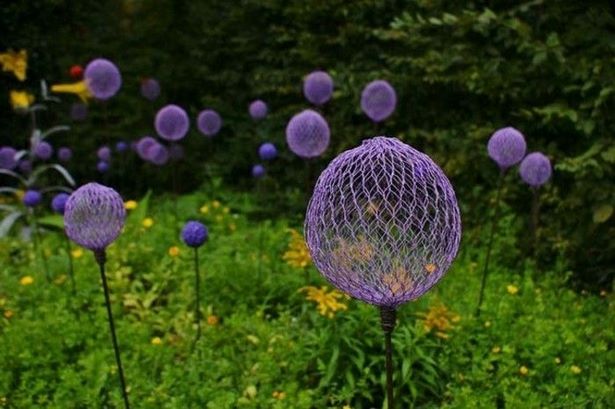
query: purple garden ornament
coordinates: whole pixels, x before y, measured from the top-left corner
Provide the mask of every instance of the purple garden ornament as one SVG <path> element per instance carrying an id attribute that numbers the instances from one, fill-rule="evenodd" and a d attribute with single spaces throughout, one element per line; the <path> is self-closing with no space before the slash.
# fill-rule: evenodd
<path id="1" fill-rule="evenodd" d="M 539 188 L 551 178 L 552 172 L 552 167 L 549 158 L 540 152 L 534 152 L 527 155 L 520 164 L 519 172 L 522 180 L 530 186 L 532 190 L 532 203 L 530 219 L 531 252 L 535 255 L 537 247 L 537 234 L 539 222 L 540 203 L 539 198 Z"/>
<path id="2" fill-rule="evenodd" d="M 69 162 L 72 157 L 72 151 L 70 148 L 66 147 L 62 147 L 60 148 L 59 148 L 57 153 L 58 159 L 59 160 L 63 162 Z"/>
<path id="3" fill-rule="evenodd" d="M 147 78 L 141 81 L 140 91 L 142 96 L 150 101 L 156 100 L 160 94 L 160 86 L 157 80 L 152 78 Z"/>
<path id="4" fill-rule="evenodd" d="M 51 204 L 51 207 L 54 212 L 63 215 L 65 210 L 65 206 L 67 201 L 69 197 L 69 194 L 65 193 L 60 193 L 53 197 Z"/>
<path id="5" fill-rule="evenodd" d="M 138 140 L 135 147 L 137 153 L 141 159 L 146 160 L 150 160 L 147 153 L 150 148 L 159 143 L 154 138 L 149 136 L 145 136 Z"/>
<path id="6" fill-rule="evenodd" d="M 92 61 L 87 65 L 84 74 L 84 79 L 90 91 L 95 98 L 99 100 L 107 100 L 114 96 L 119 90 L 122 84 L 122 78 L 119 70 L 116 65 L 106 59 L 100 58 Z"/>
<path id="7" fill-rule="evenodd" d="M 121 153 L 126 152 L 129 148 L 129 144 L 125 141 L 121 141 L 117 142 L 115 147 L 116 151 L 116 152 Z"/>
<path id="8" fill-rule="evenodd" d="M 164 165 L 168 162 L 169 158 L 169 153 L 167 148 L 163 145 L 157 142 L 146 149 L 145 153 L 147 160 L 155 165 L 160 166 Z"/>
<path id="9" fill-rule="evenodd" d="M 155 119 L 155 128 L 159 136 L 163 139 L 170 141 L 178 141 L 185 137 L 189 129 L 190 125 L 189 117 L 184 109 L 176 105 L 170 104 L 159 110 Z"/>
<path id="10" fill-rule="evenodd" d="M 265 168 L 260 164 L 257 164 L 253 166 L 251 172 L 253 177 L 257 179 L 259 179 L 265 176 L 266 172 Z"/>
<path id="11" fill-rule="evenodd" d="M 22 199 L 23 204 L 28 208 L 32 208 L 37 206 L 41 203 L 42 199 L 42 195 L 39 191 L 30 189 L 26 191 Z"/>
<path id="12" fill-rule="evenodd" d="M 369 83 L 363 90 L 361 96 L 361 107 L 364 113 L 375 123 L 381 122 L 388 118 L 394 111 L 396 107 L 397 99 L 396 93 L 393 87 L 385 80 L 377 80 Z"/>
<path id="13" fill-rule="evenodd" d="M 200 132 L 206 136 L 210 137 L 214 136 L 218 133 L 222 126 L 222 120 L 219 114 L 215 110 L 207 109 L 200 112 L 197 118 L 197 126 Z"/>
<path id="14" fill-rule="evenodd" d="M 14 148 L 10 147 L 2 147 L 0 150 L 0 169 L 12 170 L 16 168 L 18 164 L 16 158 L 17 152 Z"/>
<path id="15" fill-rule="evenodd" d="M 32 163 L 30 160 L 26 159 L 21 159 L 19 162 L 18 167 L 19 171 L 24 174 L 29 174 L 32 170 Z"/>
<path id="16" fill-rule="evenodd" d="M 109 162 L 111 159 L 111 149 L 107 146 L 103 146 L 98 149 L 97 154 L 98 160 Z"/>
<path id="17" fill-rule="evenodd" d="M 34 210 L 42 201 L 42 195 L 38 190 L 30 189 L 25 192 L 25 193 L 22 199 L 23 204 L 28 210 L 29 215 L 32 219 L 32 237 L 35 253 L 39 253 L 40 258 L 47 281 L 51 283 L 51 277 L 49 267 L 47 262 L 47 258 L 40 244 L 41 240 L 36 218 L 36 214 Z"/>
<path id="18" fill-rule="evenodd" d="M 96 167 L 99 173 L 105 173 L 109 171 L 110 166 L 109 162 L 103 161 L 105 160 L 101 160 L 97 162 L 97 166 Z"/>
<path id="19" fill-rule="evenodd" d="M 320 175 L 308 206 L 305 222 L 306 242 L 315 265 L 324 277 L 337 288 L 353 297 L 380 308 L 387 353 L 387 407 L 393 409 L 391 343 L 391 333 L 395 325 L 395 311 L 399 305 L 417 299 L 429 290 L 444 276 L 457 254 L 461 233 L 460 214 L 454 190 L 446 175 L 430 157 L 395 138 L 375 137 L 364 141 L 360 146 L 342 153 L 336 157 Z"/>
<path id="20" fill-rule="evenodd" d="M 272 143 L 266 142 L 261 145 L 258 150 L 259 156 L 263 161 L 267 161 L 275 159 L 277 156 L 277 150 L 274 144 Z"/>
<path id="21" fill-rule="evenodd" d="M 264 119 L 267 115 L 268 111 L 268 106 L 264 101 L 260 100 L 256 100 L 249 104 L 249 114 L 253 120 L 260 120 Z"/>
<path id="22" fill-rule="evenodd" d="M 34 153 L 36 157 L 42 160 L 46 160 L 50 159 L 53 154 L 53 147 L 48 142 L 44 141 L 40 141 L 35 145 L 34 149 Z"/>
<path id="23" fill-rule="evenodd" d="M 333 80 L 327 72 L 321 71 L 314 71 L 307 76 L 304 80 L 303 87 L 303 93 L 307 100 L 315 105 L 319 106 L 324 104 L 329 101 L 332 95 L 334 86 Z"/>
<path id="24" fill-rule="evenodd" d="M 327 122 L 320 114 L 312 110 L 308 109 L 293 116 L 286 127 L 286 139 L 290 149 L 297 155 L 304 159 L 308 159 L 320 156 L 328 147 L 330 140 L 330 130 Z"/>

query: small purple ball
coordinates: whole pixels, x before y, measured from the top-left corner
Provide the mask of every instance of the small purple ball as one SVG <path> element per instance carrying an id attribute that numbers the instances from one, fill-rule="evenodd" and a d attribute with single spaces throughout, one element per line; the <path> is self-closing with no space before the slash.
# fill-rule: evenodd
<path id="1" fill-rule="evenodd" d="M 27 174 L 31 172 L 32 170 L 32 163 L 31 161 L 26 159 L 21 159 L 18 165 L 19 170 L 24 174 Z"/>
<path id="2" fill-rule="evenodd" d="M 257 164 L 253 166 L 251 172 L 253 177 L 257 179 L 259 179 L 265 176 L 266 172 L 265 168 L 261 164 Z"/>
<path id="3" fill-rule="evenodd" d="M 308 101 L 318 106 L 322 105 L 328 101 L 329 101 L 332 95 L 334 86 L 333 80 L 329 74 L 323 71 L 314 71 L 305 78 L 303 85 L 303 91 L 304 95 Z"/>
<path id="4" fill-rule="evenodd" d="M 87 118 L 88 112 L 88 108 L 86 104 L 78 102 L 71 104 L 70 114 L 71 120 L 79 122 L 83 121 Z"/>
<path id="5" fill-rule="evenodd" d="M 157 142 L 150 146 L 146 152 L 147 160 L 152 163 L 158 166 L 163 166 L 168 162 L 169 158 L 169 153 L 167 148 L 163 145 Z"/>
<path id="6" fill-rule="evenodd" d="M 70 148 L 66 147 L 62 147 L 58 149 L 57 155 L 59 160 L 63 162 L 68 162 L 72 157 L 72 151 Z"/>
<path id="7" fill-rule="evenodd" d="M 534 152 L 527 155 L 520 164 L 519 173 L 524 182 L 525 182 L 532 187 L 536 188 L 542 185 L 548 181 L 552 174 L 552 167 L 549 158 L 540 152 Z"/>
<path id="8" fill-rule="evenodd" d="M 87 65 L 84 74 L 84 78 L 89 89 L 93 96 L 100 100 L 107 100 L 114 96 L 119 90 L 122 84 L 122 78 L 119 70 L 116 65 L 106 59 L 100 58 L 92 61 Z"/>
<path id="9" fill-rule="evenodd" d="M 40 141 L 34 148 L 34 152 L 35 156 L 42 160 L 46 160 L 50 159 L 53 154 L 53 147 L 48 142 L 44 141 Z"/>
<path id="10" fill-rule="evenodd" d="M 120 141 L 116 143 L 116 151 L 120 153 L 126 152 L 129 148 L 129 144 L 125 141 Z"/>
<path id="11" fill-rule="evenodd" d="M 151 101 L 156 100 L 160 94 L 160 87 L 159 83 L 156 79 L 150 78 L 142 80 L 140 90 L 143 97 Z"/>
<path id="12" fill-rule="evenodd" d="M 330 141 L 330 130 L 327 121 L 318 113 L 312 110 L 308 109 L 293 116 L 286 127 L 286 139 L 290 149 L 296 154 L 303 158 L 311 158 L 319 156 L 327 149 Z"/>
<path id="13" fill-rule="evenodd" d="M 207 109 L 200 112 L 197 119 L 197 126 L 200 132 L 205 135 L 210 137 L 214 136 L 218 133 L 222 126 L 222 119 L 218 113 L 215 110 Z"/>
<path id="14" fill-rule="evenodd" d="M 488 153 L 492 160 L 496 162 L 502 171 L 503 171 L 520 162 L 526 154 L 526 144 L 525 139 L 522 133 L 513 127 L 507 127 L 497 130 L 490 138 L 487 147 Z"/>
<path id="15" fill-rule="evenodd" d="M 89 183 L 82 186 L 70 195 L 65 206 L 64 221 L 66 233 L 70 239 L 83 247 L 96 252 L 101 252 L 119 236 L 124 225 L 126 214 L 122 198 L 116 191 L 108 187 L 95 183 Z"/>
<path id="16" fill-rule="evenodd" d="M 155 128 L 159 136 L 164 139 L 171 141 L 176 141 L 185 137 L 189 129 L 190 123 L 188 115 L 184 109 L 176 105 L 170 104 L 160 109 L 157 114 L 155 120 Z"/>
<path id="17" fill-rule="evenodd" d="M 262 160 L 266 161 L 271 160 L 277 157 L 277 150 L 274 144 L 267 142 L 262 144 L 259 148 L 258 152 L 261 159 Z"/>
<path id="18" fill-rule="evenodd" d="M 109 169 L 110 168 L 110 164 L 107 162 L 103 160 L 100 160 L 97 164 L 97 168 L 98 172 L 102 173 L 106 173 Z"/>
<path id="19" fill-rule="evenodd" d="M 111 159 L 111 149 L 107 146 L 103 146 L 98 149 L 97 154 L 98 159 L 102 161 L 109 162 Z"/>
<path id="20" fill-rule="evenodd" d="M 5 169 L 12 170 L 16 168 L 18 164 L 15 157 L 17 152 L 14 148 L 10 147 L 2 147 L 0 150 L 0 169 Z"/>
<path id="21" fill-rule="evenodd" d="M 363 90 L 361 96 L 361 107 L 364 113 L 374 122 L 381 122 L 390 116 L 395 110 L 397 99 L 396 93 L 393 87 L 385 80 L 376 80 L 369 83 Z"/>
<path id="22" fill-rule="evenodd" d="M 31 208 L 37 206 L 41 203 L 42 199 L 42 195 L 39 191 L 35 190 L 27 190 L 24 195 L 22 200 L 24 205 Z"/>
<path id="23" fill-rule="evenodd" d="M 150 147 L 153 146 L 159 143 L 154 138 L 149 136 L 145 136 L 138 140 L 136 144 L 136 151 L 140 158 L 144 160 L 149 160 L 147 153 Z"/>
<path id="24" fill-rule="evenodd" d="M 249 106 L 249 113 L 252 119 L 256 120 L 260 120 L 265 118 L 267 115 L 268 111 L 268 107 L 267 105 L 264 101 L 260 100 L 254 100 Z"/>
<path id="25" fill-rule="evenodd" d="M 207 241 L 208 237 L 208 231 L 207 227 L 203 224 L 197 221 L 188 221 L 185 225 L 181 233 L 182 239 L 186 245 L 190 247 L 197 248 L 203 245 Z"/>
<path id="26" fill-rule="evenodd" d="M 51 205 L 52 210 L 57 213 L 63 215 L 65 210 L 65 206 L 67 201 L 69 197 L 69 194 L 65 193 L 60 193 L 56 195 L 55 195 L 52 200 Z"/>

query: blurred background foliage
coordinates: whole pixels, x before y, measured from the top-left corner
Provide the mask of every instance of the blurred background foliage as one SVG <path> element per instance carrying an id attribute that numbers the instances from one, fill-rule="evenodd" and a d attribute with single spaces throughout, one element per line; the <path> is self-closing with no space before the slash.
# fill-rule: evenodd
<path id="1" fill-rule="evenodd" d="M 263 139 L 284 147 L 284 127 L 291 115 L 309 106 L 300 93 L 302 77 L 314 69 L 326 69 L 335 79 L 336 91 L 324 113 L 332 127 L 332 146 L 313 166 L 322 169 L 337 153 L 378 132 L 396 136 L 431 155 L 451 177 L 461 201 L 468 245 L 479 244 L 491 205 L 498 170 L 486 155 L 486 143 L 493 130 L 511 124 L 526 134 L 529 151 L 544 151 L 556 166 L 553 180 L 542 191 L 539 263 L 550 263 L 564 255 L 578 283 L 597 288 L 611 283 L 615 272 L 615 216 L 615 155 L 613 110 L 615 101 L 615 13 L 608 1 L 520 1 L 356 0 L 244 0 L 240 1 L 136 0 L 92 1 L 41 0 L 4 2 L 0 12 L 0 48 L 27 49 L 29 53 L 28 79 L 23 86 L 7 75 L 0 76 L 3 90 L 24 86 L 34 92 L 43 77 L 50 83 L 69 82 L 68 67 L 104 55 L 121 68 L 124 84 L 120 94 L 105 104 L 91 103 L 89 119 L 51 143 L 72 146 L 78 159 L 69 168 L 82 183 L 95 177 L 96 148 L 105 143 L 153 134 L 153 116 L 158 108 L 170 102 L 184 106 L 193 117 L 207 106 L 218 110 L 224 119 L 223 131 L 211 141 L 193 130 L 186 140 L 187 158 L 178 168 L 182 191 L 189 191 L 216 177 L 238 190 L 253 186 L 248 169 L 258 160 L 256 149 Z M 271 211 L 300 215 L 304 205 L 305 164 L 286 150 L 268 169 L 270 177 L 262 183 L 262 194 Z M 128 161 L 105 182 L 118 186 L 125 196 L 136 197 L 151 186 L 160 194 L 171 189 L 171 173 L 132 160 Z M 376 78 L 385 78 L 395 86 L 400 100 L 395 114 L 378 130 L 361 114 L 358 101 L 362 86 Z M 0 98 L 1 142 L 24 148 L 28 134 L 28 119 L 12 113 L 7 98 Z M 512 171 L 504 195 L 509 215 L 526 221 L 530 212 L 531 192 Z M 139 80 L 155 76 L 162 85 L 162 96 L 152 104 L 139 95 Z M 260 97 L 269 103 L 271 114 L 263 123 L 253 124 L 246 111 L 249 101 Z M 69 123 L 68 110 L 73 100 L 65 97 L 61 108 L 44 113 L 43 124 Z M 520 244 L 528 235 L 519 233 Z"/>

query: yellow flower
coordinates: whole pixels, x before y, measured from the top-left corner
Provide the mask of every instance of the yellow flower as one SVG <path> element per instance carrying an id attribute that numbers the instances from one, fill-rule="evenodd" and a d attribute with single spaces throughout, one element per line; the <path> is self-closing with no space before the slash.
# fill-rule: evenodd
<path id="1" fill-rule="evenodd" d="M 175 246 L 173 246 L 169 248 L 168 252 L 169 256 L 174 257 L 175 257 L 179 256 L 180 252 L 180 251 L 179 247 Z"/>
<path id="2" fill-rule="evenodd" d="M 148 217 L 148 218 L 143 219 L 142 224 L 143 227 L 145 228 L 149 228 L 153 226 L 154 222 L 154 220 L 153 219 Z"/>
<path id="3" fill-rule="evenodd" d="M 557 356 L 554 360 L 554 361 L 556 364 L 560 364 L 561 363 L 561 359 L 558 357 Z"/>
<path id="4" fill-rule="evenodd" d="M 209 212 L 209 207 L 208 205 L 204 205 L 200 208 L 200 212 L 203 214 L 208 214 Z"/>
<path id="5" fill-rule="evenodd" d="M 221 203 L 219 201 L 215 200 L 212 203 L 212 207 L 215 209 L 219 208 L 221 205 Z"/>
<path id="6" fill-rule="evenodd" d="M 344 405 L 342 409 L 352 409 L 350 405 Z"/>
<path id="7" fill-rule="evenodd" d="M 311 258 L 307 246 L 303 237 L 297 230 L 290 229 L 291 239 L 287 250 L 282 257 L 287 263 L 289 265 L 296 268 L 306 268 L 311 262 Z"/>
<path id="8" fill-rule="evenodd" d="M 225 214 L 229 214 L 230 212 L 230 211 L 229 207 L 225 207 L 223 210 L 224 215 Z"/>
<path id="9" fill-rule="evenodd" d="M 11 310 L 5 310 L 3 314 L 5 318 L 10 319 L 12 316 L 13 318 L 14 312 Z"/>
<path id="10" fill-rule="evenodd" d="M 228 226 L 229 230 L 232 232 L 234 232 L 236 229 L 236 224 L 234 223 L 230 223 Z"/>
<path id="11" fill-rule="evenodd" d="M 162 339 L 159 337 L 155 337 L 151 339 L 151 344 L 155 345 L 159 345 L 162 344 Z"/>
<path id="12" fill-rule="evenodd" d="M 529 372 L 528 368 L 525 366 L 521 366 L 519 369 L 519 373 L 523 376 L 527 375 Z"/>
<path id="13" fill-rule="evenodd" d="M 219 321 L 219 317 L 218 317 L 215 315 L 208 315 L 207 320 L 207 324 L 211 326 L 215 326 L 218 325 Z"/>
<path id="14" fill-rule="evenodd" d="M 286 397 L 286 393 L 282 391 L 274 391 L 272 394 L 273 398 L 280 400 L 282 400 Z"/>
<path id="15" fill-rule="evenodd" d="M 571 372 L 574 374 L 580 374 L 582 371 L 583 370 L 579 367 L 575 365 L 572 365 L 570 368 Z"/>
<path id="16" fill-rule="evenodd" d="M 340 298 L 344 297 L 344 294 L 335 289 L 328 292 L 325 286 L 318 288 L 313 286 L 310 286 L 299 289 L 306 292 L 306 299 L 312 301 L 316 302 L 318 311 L 320 314 L 329 318 L 333 318 L 336 312 L 347 310 L 347 305 L 338 301 Z"/>
<path id="17" fill-rule="evenodd" d="M 507 286 L 507 292 L 512 295 L 513 295 L 517 294 L 519 290 L 516 286 L 511 284 Z"/>
<path id="18" fill-rule="evenodd" d="M 27 276 L 22 277 L 19 282 L 23 286 L 25 286 L 33 284 L 34 280 L 32 276 L 27 275 Z"/>
<path id="19" fill-rule="evenodd" d="M 51 91 L 57 93 L 65 93 L 74 94 L 82 100 L 83 102 L 87 103 L 93 96 L 86 83 L 84 80 L 78 82 L 70 84 L 57 84 L 51 86 Z"/>
<path id="20" fill-rule="evenodd" d="M 124 203 L 124 208 L 128 210 L 133 210 L 137 208 L 138 204 L 135 200 L 129 200 Z"/>
<path id="21" fill-rule="evenodd" d="M 501 352 L 501 348 L 498 346 L 496 346 L 492 348 L 492 353 L 497 354 Z"/>
<path id="22" fill-rule="evenodd" d="M 11 72 L 15 75 L 18 80 L 23 81 L 26 79 L 27 61 L 27 50 L 21 50 L 17 52 L 10 50 L 4 53 L 0 53 L 0 65 L 2 65 L 3 71 Z"/>
<path id="23" fill-rule="evenodd" d="M 486 321 L 484 324 L 485 328 L 489 328 L 491 327 L 491 323 L 490 321 Z"/>
<path id="24" fill-rule="evenodd" d="M 77 259 L 82 257 L 83 255 L 83 250 L 80 248 L 76 248 L 71 251 L 71 254 L 72 258 Z"/>
<path id="25" fill-rule="evenodd" d="M 434 328 L 436 331 L 435 335 L 446 340 L 448 337 L 447 331 L 453 328 L 455 323 L 457 323 L 460 319 L 459 315 L 448 310 L 447 306 L 440 304 L 431 307 L 426 313 L 418 314 L 423 316 L 423 326 L 426 331 L 431 332 Z"/>
<path id="26" fill-rule="evenodd" d="M 22 91 L 10 90 L 10 101 L 12 106 L 14 110 L 24 110 L 28 109 L 30 105 L 34 102 L 34 96 L 28 92 Z"/>

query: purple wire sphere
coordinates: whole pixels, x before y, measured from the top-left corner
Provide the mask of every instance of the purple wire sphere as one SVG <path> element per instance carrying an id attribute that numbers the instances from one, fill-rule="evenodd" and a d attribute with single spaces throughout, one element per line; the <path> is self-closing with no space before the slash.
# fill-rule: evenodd
<path id="1" fill-rule="evenodd" d="M 136 151 L 140 158 L 144 160 L 149 160 L 149 157 L 147 153 L 150 147 L 151 147 L 159 143 L 153 137 L 149 136 L 145 136 L 138 140 L 136 144 Z"/>
<path id="2" fill-rule="evenodd" d="M 12 170 L 16 168 L 18 164 L 15 157 L 17 152 L 14 148 L 10 147 L 2 147 L 0 150 L 0 169 Z"/>
<path id="3" fill-rule="evenodd" d="M 152 78 L 148 78 L 141 81 L 140 91 L 142 96 L 148 100 L 153 101 L 157 99 L 160 94 L 160 86 L 158 81 Z"/>
<path id="4" fill-rule="evenodd" d="M 260 120 L 264 119 L 267 115 L 268 111 L 268 106 L 264 101 L 260 100 L 254 100 L 249 106 L 249 113 L 252 119 L 256 120 Z"/>
<path id="5" fill-rule="evenodd" d="M 253 177 L 257 179 L 259 179 L 265 176 L 266 172 L 266 170 L 263 165 L 259 164 L 257 164 L 253 166 L 251 172 Z"/>
<path id="6" fill-rule="evenodd" d="M 178 141 L 185 137 L 189 129 L 190 125 L 189 117 L 184 109 L 176 105 L 170 104 L 160 109 L 157 114 L 155 120 L 155 128 L 159 136 L 165 140 L 174 141 Z"/>
<path id="7" fill-rule="evenodd" d="M 268 161 L 276 158 L 278 153 L 276 148 L 274 144 L 269 142 L 267 142 L 262 144 L 259 148 L 258 152 L 261 159 L 261 160 Z"/>
<path id="8" fill-rule="evenodd" d="M 111 149 L 107 146 L 103 146 L 98 149 L 97 153 L 97 157 L 102 161 L 110 162 L 111 158 Z"/>
<path id="9" fill-rule="evenodd" d="M 25 206 L 31 208 L 37 206 L 41 203 L 42 199 L 42 195 L 39 191 L 35 190 L 27 190 L 24 195 L 22 201 Z"/>
<path id="10" fill-rule="evenodd" d="M 76 102 L 71 105 L 70 114 L 70 116 L 73 121 L 77 121 L 79 122 L 83 121 L 87 118 L 88 112 L 88 108 L 86 104 L 80 102 Z"/>
<path id="11" fill-rule="evenodd" d="M 95 183 L 89 183 L 82 186 L 70 195 L 65 205 L 64 220 L 66 233 L 70 239 L 83 247 L 96 252 L 102 251 L 118 237 L 124 225 L 126 214 L 122 198 L 116 191 L 108 187 Z"/>
<path id="12" fill-rule="evenodd" d="M 490 138 L 487 147 L 489 156 L 497 163 L 501 170 L 505 170 L 518 163 L 524 158 L 526 151 L 526 144 L 525 139 L 522 133 L 513 127 L 508 127 L 497 130 Z"/>
<path id="13" fill-rule="evenodd" d="M 376 80 L 369 83 L 363 90 L 361 96 L 361 107 L 364 113 L 374 122 L 380 122 L 388 118 L 394 111 L 396 107 L 397 99 L 396 93 L 393 87 L 385 80 Z"/>
<path id="14" fill-rule="evenodd" d="M 69 197 L 69 194 L 65 193 L 60 193 L 56 195 L 55 195 L 52 200 L 51 205 L 52 210 L 57 213 L 63 215 L 65 210 L 65 206 L 67 201 Z"/>
<path id="15" fill-rule="evenodd" d="M 46 160 L 50 159 L 53 154 L 53 147 L 48 142 L 44 141 L 39 141 L 34 148 L 34 153 L 36 157 L 42 160 Z"/>
<path id="16" fill-rule="evenodd" d="M 319 156 L 327 149 L 330 141 L 330 130 L 327 122 L 320 114 L 312 110 L 308 109 L 292 117 L 286 128 L 286 139 L 290 149 L 297 155 L 305 159 L 312 158 Z"/>
<path id="17" fill-rule="evenodd" d="M 155 165 L 159 166 L 163 166 L 168 162 L 169 158 L 169 153 L 167 148 L 163 145 L 157 142 L 156 143 L 148 147 L 145 153 L 147 160 Z"/>
<path id="18" fill-rule="evenodd" d="M 318 106 L 322 105 L 330 100 L 333 92 L 334 85 L 333 80 L 327 72 L 321 71 L 314 71 L 307 76 L 304 80 L 303 87 L 303 91 L 304 95 L 308 101 Z"/>
<path id="19" fill-rule="evenodd" d="M 200 132 L 206 136 L 210 137 L 214 136 L 218 133 L 222 126 L 222 119 L 218 113 L 214 110 L 208 109 L 200 112 L 197 119 L 197 126 Z"/>
<path id="20" fill-rule="evenodd" d="M 306 240 L 314 263 L 324 277 L 339 289 L 358 299 L 374 305 L 394 308 L 401 304 L 420 297 L 439 281 L 449 268 L 457 253 L 461 234 L 460 214 L 453 187 L 441 169 L 426 155 L 394 138 L 376 137 L 364 141 L 360 146 L 342 153 L 333 160 L 320 176 L 308 206 L 305 223 Z"/>
<path id="21" fill-rule="evenodd" d="M 119 141 L 118 143 L 117 141 L 115 148 L 118 153 L 122 153 L 127 151 L 129 148 L 129 144 L 125 141 Z"/>
<path id="22" fill-rule="evenodd" d="M 89 89 L 95 98 L 101 100 L 107 100 L 114 96 L 120 89 L 122 84 L 122 78 L 119 70 L 116 65 L 107 59 L 100 58 L 92 61 L 88 64 L 84 72 L 84 78 Z"/>
<path id="23" fill-rule="evenodd" d="M 546 183 L 550 178 L 552 174 L 552 167 L 549 158 L 540 152 L 534 152 L 527 155 L 520 164 L 519 173 L 524 182 L 535 188 L 539 187 Z"/>
<path id="24" fill-rule="evenodd" d="M 58 149 L 57 155 L 59 160 L 63 162 L 68 162 L 72 157 L 72 151 L 70 148 L 66 147 L 62 147 Z"/>
<path id="25" fill-rule="evenodd" d="M 203 245 L 207 241 L 208 237 L 208 230 L 206 226 L 201 223 L 197 221 L 188 221 L 185 225 L 181 233 L 181 236 L 184 243 L 190 247 L 197 248 Z"/>
<path id="26" fill-rule="evenodd" d="M 109 171 L 110 166 L 109 162 L 103 161 L 105 160 L 100 160 L 97 164 L 97 171 L 100 173 L 105 173 Z"/>

